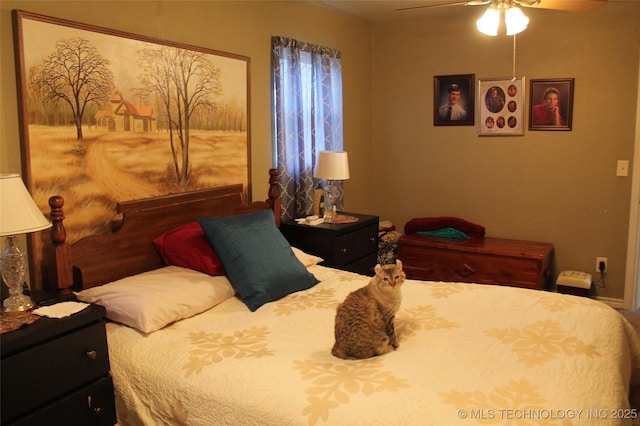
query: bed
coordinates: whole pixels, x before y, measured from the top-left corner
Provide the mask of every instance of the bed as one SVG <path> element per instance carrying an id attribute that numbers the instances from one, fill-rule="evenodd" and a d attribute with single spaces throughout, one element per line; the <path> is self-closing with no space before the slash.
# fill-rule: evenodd
<path id="1" fill-rule="evenodd" d="M 630 424 L 637 413 L 629 405 L 629 389 L 637 384 L 640 361 L 640 342 L 629 323 L 611 307 L 587 298 L 504 286 L 407 280 L 403 285 L 403 303 L 395 321 L 400 347 L 392 353 L 365 360 L 341 360 L 331 355 L 335 309 L 348 293 L 368 283 L 369 277 L 321 266 L 319 258 L 284 245 L 276 235 L 279 210 L 275 171 L 271 171 L 268 201 L 246 204 L 240 184 L 206 191 L 201 194 L 170 196 L 120 204 L 121 223 L 111 234 L 85 238 L 73 244 L 65 243 L 60 200 L 55 205 L 52 262 L 58 287 L 72 286 L 79 298 L 106 305 L 108 314 L 107 335 L 119 425 L 329 425 L 402 424 L 409 425 L 530 424 L 563 425 Z M 193 267 L 187 263 L 199 257 L 190 233 L 173 254 L 169 252 L 176 230 L 200 230 L 199 241 L 204 237 L 217 256 L 223 272 L 203 260 Z M 283 256 L 288 267 L 281 271 L 274 257 Z M 256 219 L 260 227 L 246 221 Z M 217 244 L 211 237 L 226 241 Z"/>

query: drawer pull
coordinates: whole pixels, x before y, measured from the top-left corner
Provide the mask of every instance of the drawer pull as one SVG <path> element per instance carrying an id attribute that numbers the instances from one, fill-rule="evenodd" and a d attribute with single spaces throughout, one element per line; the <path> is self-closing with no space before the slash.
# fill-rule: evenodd
<path id="1" fill-rule="evenodd" d="M 370 242 L 375 243 L 376 241 L 376 237 L 370 237 L 369 240 Z"/>
<path id="2" fill-rule="evenodd" d="M 97 357 L 97 352 L 93 350 L 86 352 L 86 356 L 91 360 L 95 360 Z"/>
<path id="3" fill-rule="evenodd" d="M 347 248 L 341 248 L 340 251 L 342 254 L 346 254 L 347 252 Z"/>
<path id="4" fill-rule="evenodd" d="M 475 270 L 467 264 L 462 264 L 464 265 L 460 265 L 454 269 L 457 274 L 461 277 L 466 278 L 474 274 Z"/>
<path id="5" fill-rule="evenodd" d="M 90 409 L 91 409 L 95 416 L 100 417 L 104 415 L 105 411 L 103 407 L 101 406 L 97 407 L 93 407 L 93 400 L 91 395 L 88 395 L 87 402 Z"/>

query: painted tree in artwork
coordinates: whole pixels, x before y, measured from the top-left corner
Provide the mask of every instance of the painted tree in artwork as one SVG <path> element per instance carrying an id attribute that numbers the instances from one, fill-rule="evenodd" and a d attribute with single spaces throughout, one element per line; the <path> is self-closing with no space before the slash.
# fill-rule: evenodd
<path id="1" fill-rule="evenodd" d="M 141 87 L 136 90 L 136 94 L 141 97 L 155 97 L 162 106 L 164 118 L 168 126 L 172 165 L 178 185 L 185 191 L 189 182 L 190 166 L 189 157 L 190 129 L 194 115 L 215 111 L 222 93 L 220 69 L 211 63 L 206 54 L 196 51 L 167 46 L 145 49 L 139 52 L 139 63 Z"/>
<path id="2" fill-rule="evenodd" d="M 61 104 L 66 106 L 70 109 L 73 121 L 76 127 L 76 135 L 78 140 L 83 139 L 82 126 L 83 117 L 91 103 L 99 106 L 108 100 L 114 91 L 114 78 L 110 66 L 111 62 L 100 54 L 98 50 L 87 40 L 80 37 L 57 40 L 55 50 L 38 65 L 30 69 L 29 83 L 35 97 L 45 104 L 56 109 Z"/>

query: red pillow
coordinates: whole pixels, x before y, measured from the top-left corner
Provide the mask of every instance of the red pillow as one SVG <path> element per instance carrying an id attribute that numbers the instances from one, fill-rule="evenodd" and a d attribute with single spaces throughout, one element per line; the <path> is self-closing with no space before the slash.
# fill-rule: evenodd
<path id="1" fill-rule="evenodd" d="M 165 264 L 184 267 L 202 272 L 211 275 L 224 275 L 225 273 L 221 262 L 206 238 L 203 230 L 198 222 L 194 221 L 167 231 L 153 240 L 155 246 L 159 252 Z"/>

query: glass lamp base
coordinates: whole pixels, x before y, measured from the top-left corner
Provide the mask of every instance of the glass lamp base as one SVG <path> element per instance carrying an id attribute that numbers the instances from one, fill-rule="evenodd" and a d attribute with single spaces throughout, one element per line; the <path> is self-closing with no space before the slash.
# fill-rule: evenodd
<path id="1" fill-rule="evenodd" d="M 34 304 L 29 296 L 23 294 L 23 287 L 26 265 L 25 252 L 20 249 L 15 241 L 15 237 L 11 235 L 7 237 L 5 249 L 0 254 L 0 267 L 2 278 L 9 289 L 9 296 L 3 302 L 3 312 L 18 312 L 27 311 L 33 308 Z"/>
<path id="2" fill-rule="evenodd" d="M 3 311 L 8 313 L 11 312 L 22 312 L 27 311 L 33 309 L 35 305 L 29 296 L 21 294 L 17 295 L 12 295 L 6 298 L 3 302 Z"/>

